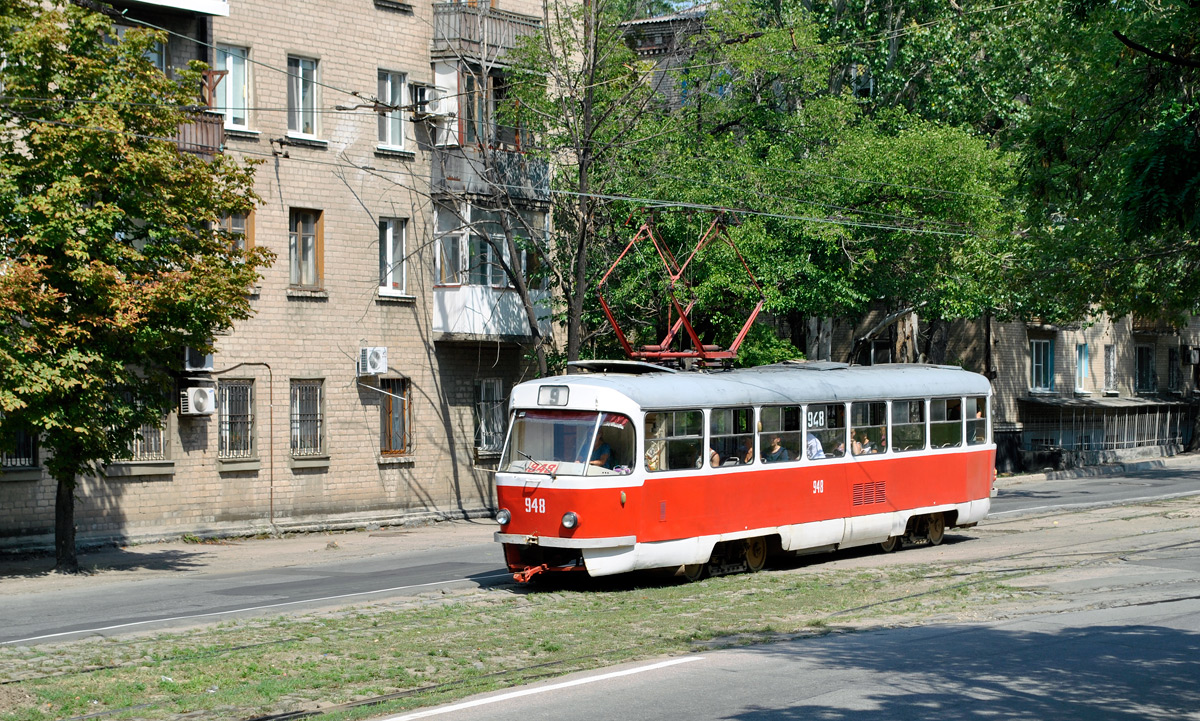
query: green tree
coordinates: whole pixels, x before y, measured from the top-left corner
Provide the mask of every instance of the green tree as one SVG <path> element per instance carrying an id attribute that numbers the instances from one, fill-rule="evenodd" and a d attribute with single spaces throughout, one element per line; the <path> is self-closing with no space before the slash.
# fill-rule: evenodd
<path id="1" fill-rule="evenodd" d="M 125 456 L 141 425 L 158 423 L 171 406 L 183 347 L 210 348 L 212 336 L 251 314 L 246 291 L 274 256 L 264 249 L 242 250 L 220 227 L 221 218 L 253 209 L 252 170 L 223 155 L 207 157 L 181 152 L 173 139 L 179 127 L 192 121 L 199 102 L 200 67 L 177 70 L 170 79 L 146 58 L 161 34 L 132 30 L 119 39 L 106 16 L 74 6 L 36 0 L 0 0 L 0 84 L 4 94 L 0 109 L 0 407 L 0 438 L 12 438 L 18 428 L 32 430 L 51 454 L 45 464 L 56 482 L 55 545 L 58 570 L 76 571 L 74 508 L 77 476 L 101 472 L 102 465 Z"/>
<path id="2" fill-rule="evenodd" d="M 1054 43 L 1058 58 L 1048 91 L 1035 104 L 1035 111 L 1019 137 L 1029 226 L 1020 255 L 1019 275 L 1030 291 L 1020 301 L 1029 312 L 1051 317 L 1077 317 L 1098 309 L 1117 316 L 1130 312 L 1176 320 L 1200 310 L 1200 4 L 1183 0 L 1156 2 L 1081 2 L 1070 5 L 1070 21 L 1058 28 Z"/>

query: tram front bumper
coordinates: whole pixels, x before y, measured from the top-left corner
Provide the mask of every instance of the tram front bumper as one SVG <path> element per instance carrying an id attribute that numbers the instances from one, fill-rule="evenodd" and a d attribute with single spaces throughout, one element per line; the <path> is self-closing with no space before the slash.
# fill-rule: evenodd
<path id="1" fill-rule="evenodd" d="M 593 549 L 598 548 L 616 548 L 636 545 L 636 536 L 628 536 L 597 538 L 571 538 L 494 532 L 494 541 L 505 544 L 528 545 L 536 545 L 548 547 L 563 548 Z"/>

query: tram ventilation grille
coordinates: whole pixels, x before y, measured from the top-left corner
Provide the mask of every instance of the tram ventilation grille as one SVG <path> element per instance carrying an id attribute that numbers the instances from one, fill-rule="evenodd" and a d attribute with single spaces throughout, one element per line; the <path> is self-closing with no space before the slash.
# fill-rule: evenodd
<path id="1" fill-rule="evenodd" d="M 877 482 L 870 482 L 853 485 L 852 491 L 853 505 L 858 506 L 869 504 L 884 503 L 886 499 L 885 482 L 881 481 Z"/>

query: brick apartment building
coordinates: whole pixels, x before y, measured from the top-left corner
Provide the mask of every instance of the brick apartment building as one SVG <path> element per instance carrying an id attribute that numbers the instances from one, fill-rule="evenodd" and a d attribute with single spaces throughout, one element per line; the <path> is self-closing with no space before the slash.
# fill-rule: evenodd
<path id="1" fill-rule="evenodd" d="M 496 128 L 491 117 L 493 95 L 501 91 L 506 50 L 541 25 L 537 0 L 502 0 L 498 5 L 360 0 L 294 3 L 283 0 L 132 0 L 123 4 L 132 25 L 143 21 L 171 33 L 158 61 L 168 71 L 198 57 L 213 66 L 215 91 L 206 120 L 210 133 L 215 119 L 218 139 L 186 146 L 195 153 L 219 151 L 259 162 L 255 189 L 263 201 L 252 215 L 227 221 L 251 244 L 270 247 L 278 257 L 251 295 L 256 315 L 216 341 L 212 356 L 181 352 L 180 403 L 159 428 L 146 428 L 125 462 L 111 464 L 104 477 L 80 479 L 76 516 L 80 542 L 391 522 L 431 517 L 488 515 L 493 505 L 493 473 L 503 439 L 507 393 L 528 373 L 521 344 L 532 335 L 516 298 L 486 237 L 499 231 L 493 172 L 500 168 L 511 212 L 525 237 L 545 232 L 547 199 L 546 168 L 520 159 L 515 135 Z M 45 542 L 52 534 L 55 484 L 44 472 L 35 439 L 27 438 L 21 449 L 0 459 L 0 547 Z M 548 307 L 542 307 L 542 333 L 549 332 Z"/>

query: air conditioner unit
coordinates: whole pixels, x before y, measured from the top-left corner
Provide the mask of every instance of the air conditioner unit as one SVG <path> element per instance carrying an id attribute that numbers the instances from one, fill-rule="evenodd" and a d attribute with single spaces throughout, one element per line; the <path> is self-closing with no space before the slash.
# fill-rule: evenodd
<path id="1" fill-rule="evenodd" d="M 182 390 L 180 394 L 180 415 L 211 415 L 215 413 L 217 404 L 215 387 L 189 387 Z"/>
<path id="2" fill-rule="evenodd" d="M 204 354 L 190 347 L 185 347 L 184 360 L 184 370 L 191 372 L 207 372 L 214 370 L 214 361 L 213 354 Z"/>
<path id="3" fill-rule="evenodd" d="M 371 375 L 379 375 L 387 372 L 388 367 L 387 358 L 387 347 L 364 347 L 360 349 L 360 355 L 358 365 L 358 375 L 362 376 Z"/>

